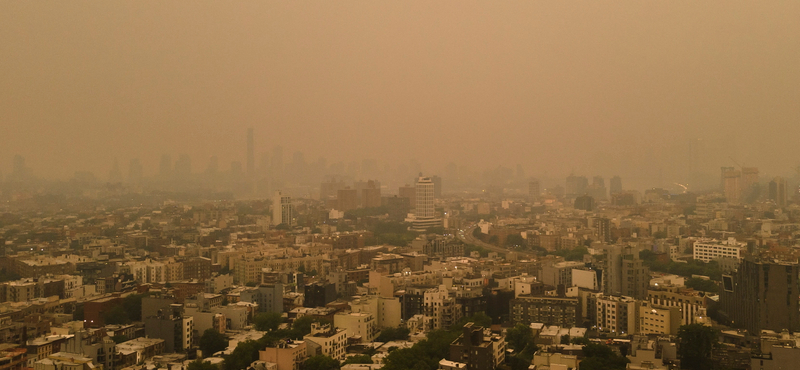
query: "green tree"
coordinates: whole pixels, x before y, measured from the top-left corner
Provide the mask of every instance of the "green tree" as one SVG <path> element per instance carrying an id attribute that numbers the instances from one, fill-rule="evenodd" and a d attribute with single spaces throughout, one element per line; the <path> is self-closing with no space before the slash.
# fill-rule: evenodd
<path id="1" fill-rule="evenodd" d="M 219 370 L 217 366 L 209 362 L 205 361 L 201 359 L 197 359 L 197 360 L 190 362 L 187 368 L 187 370 Z"/>
<path id="2" fill-rule="evenodd" d="M 479 312 L 473 316 L 465 317 L 460 320 L 449 329 L 456 332 L 461 333 L 463 326 L 471 322 L 477 326 L 481 326 L 487 328 L 491 326 L 492 321 L 491 317 L 490 317 L 483 312 Z"/>
<path id="3" fill-rule="evenodd" d="M 719 292 L 719 287 L 716 282 L 707 279 L 697 278 L 690 278 L 685 282 L 685 286 L 699 291 L 710 292 L 714 293 Z"/>
<path id="4" fill-rule="evenodd" d="M 573 338 L 569 341 L 573 344 L 580 345 L 587 345 L 590 343 L 591 343 L 588 338 L 584 337 L 576 337 L 574 338 Z"/>
<path id="5" fill-rule="evenodd" d="M 253 319 L 253 323 L 256 330 L 262 331 L 277 330 L 280 324 L 284 322 L 284 318 L 283 318 L 281 313 L 275 312 L 265 312 L 256 314 Z"/>
<path id="6" fill-rule="evenodd" d="M 131 322 L 128 315 L 121 305 L 117 305 L 112 308 L 108 311 L 103 316 L 105 324 L 119 325 L 123 325 L 128 324 Z"/>
<path id="7" fill-rule="evenodd" d="M 148 295 L 144 294 L 131 294 L 122 299 L 122 306 L 127 316 L 130 321 L 142 321 L 142 298 Z"/>
<path id="8" fill-rule="evenodd" d="M 565 334 L 561 336 L 561 340 L 560 343 L 563 344 L 569 344 L 570 342 L 570 336 L 569 334 Z"/>
<path id="9" fill-rule="evenodd" d="M 281 224 L 276 225 L 274 229 L 277 230 L 290 230 L 290 226 L 285 223 L 281 223 Z"/>
<path id="10" fill-rule="evenodd" d="M 248 340 L 238 344 L 231 354 L 225 356 L 224 361 L 224 366 L 225 370 L 238 370 L 245 369 L 254 361 L 258 360 L 259 351 L 262 347 L 260 341 Z"/>
<path id="11" fill-rule="evenodd" d="M 210 328 L 205 330 L 200 339 L 198 345 L 201 350 L 204 357 L 210 357 L 214 354 L 227 348 L 228 344 L 227 338 L 223 334 L 219 333 L 216 329 Z"/>
<path id="12" fill-rule="evenodd" d="M 379 335 L 374 341 L 381 342 L 387 342 L 397 340 L 407 340 L 410 333 L 409 329 L 402 327 L 395 328 L 384 328 Z"/>
<path id="13" fill-rule="evenodd" d="M 322 355 L 316 355 L 308 358 L 304 363 L 304 370 L 335 370 L 340 368 L 340 362 L 328 356 Z"/>
<path id="14" fill-rule="evenodd" d="M 327 320 L 313 317 L 309 316 L 304 316 L 294 320 L 292 324 L 292 328 L 301 334 L 301 337 L 310 333 L 311 329 L 312 323 L 317 322 L 324 324 L 329 324 L 331 323 Z"/>
<path id="15" fill-rule="evenodd" d="M 626 369 L 627 365 L 630 361 L 626 358 L 616 354 L 612 349 L 604 345 L 591 343 L 583 347 L 584 359 L 581 363 L 581 370 L 621 370 Z"/>
<path id="16" fill-rule="evenodd" d="M 680 358 L 682 368 L 686 369 L 695 370 L 707 369 L 711 368 L 711 353 L 718 340 L 718 335 L 716 330 L 710 327 L 699 324 L 691 324 L 679 327 L 678 334 L 678 357 Z"/>
<path id="17" fill-rule="evenodd" d="M 349 364 L 372 364 L 373 362 L 370 356 L 366 354 L 361 354 L 363 355 L 358 355 L 352 356 L 346 359 L 342 364 L 342 365 Z"/>
<path id="18" fill-rule="evenodd" d="M 507 237 L 506 241 L 506 245 L 509 246 L 523 246 L 527 245 L 527 243 L 525 239 L 519 234 L 512 234 Z"/>

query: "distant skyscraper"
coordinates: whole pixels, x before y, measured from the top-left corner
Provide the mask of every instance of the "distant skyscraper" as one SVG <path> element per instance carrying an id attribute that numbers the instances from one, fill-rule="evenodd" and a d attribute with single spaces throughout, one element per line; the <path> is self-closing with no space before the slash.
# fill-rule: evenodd
<path id="1" fill-rule="evenodd" d="M 742 193 L 742 200 L 746 202 L 750 202 L 755 200 L 758 196 L 759 173 L 759 169 L 755 167 L 742 167 L 741 171 L 742 173 L 741 183 Z"/>
<path id="2" fill-rule="evenodd" d="M 610 190 L 611 194 L 619 193 L 623 191 L 622 182 L 621 178 L 618 176 L 613 176 L 610 182 Z"/>
<path id="3" fill-rule="evenodd" d="M 247 133 L 247 160 L 246 164 L 247 168 L 247 174 L 248 178 L 252 180 L 255 176 L 255 165 L 254 142 L 254 132 L 253 128 L 248 128 Z"/>
<path id="4" fill-rule="evenodd" d="M 412 229 L 416 230 L 423 231 L 431 227 L 441 226 L 441 219 L 435 218 L 435 196 L 434 183 L 430 177 L 419 177 L 415 185 L 415 208 L 413 217 L 405 220 L 412 223 Z"/>
<path id="5" fill-rule="evenodd" d="M 590 211 L 594 210 L 595 206 L 595 201 L 593 197 L 589 195 L 582 195 L 575 198 L 574 204 L 574 208 L 581 210 Z"/>
<path id="6" fill-rule="evenodd" d="M 339 189 L 337 192 L 337 210 L 342 211 L 346 211 L 353 210 L 358 208 L 358 190 L 348 187 L 343 188 L 345 189 Z"/>
<path id="7" fill-rule="evenodd" d="M 577 176 L 571 175 L 567 177 L 565 190 L 567 198 L 574 198 L 581 195 L 585 195 L 588 185 L 588 179 L 583 176 Z"/>
<path id="8" fill-rule="evenodd" d="M 442 195 L 442 178 L 438 176 L 435 175 L 431 177 L 431 179 L 434 185 L 434 196 L 438 199 L 440 199 Z"/>
<path id="9" fill-rule="evenodd" d="M 409 205 L 412 209 L 415 207 L 416 189 L 412 186 L 407 185 L 399 187 L 399 197 L 409 198 Z"/>
<path id="10" fill-rule="evenodd" d="M 741 203 L 742 191 L 742 180 L 741 171 L 734 171 L 727 171 L 723 173 L 723 192 L 728 203 L 735 204 Z"/>
<path id="11" fill-rule="evenodd" d="M 281 191 L 277 191 L 274 196 L 273 201 L 273 217 L 272 221 L 273 225 L 285 224 L 288 226 L 294 226 L 294 210 L 291 201 L 291 197 L 282 195 Z"/>
<path id="12" fill-rule="evenodd" d="M 788 195 L 788 189 L 787 182 L 784 178 L 780 177 L 775 177 L 769 184 L 769 199 L 773 201 L 777 206 L 781 207 L 785 207 L 787 203 Z"/>
<path id="13" fill-rule="evenodd" d="M 531 201 L 535 201 L 539 199 L 541 192 L 539 181 L 533 180 L 529 182 L 528 187 L 528 192 L 529 198 Z"/>
<path id="14" fill-rule="evenodd" d="M 361 206 L 365 208 L 373 208 L 381 206 L 381 192 L 380 183 L 376 181 L 368 180 L 366 188 L 362 189 L 361 202 Z"/>
<path id="15" fill-rule="evenodd" d="M 720 192 L 724 193 L 725 191 L 725 183 L 726 173 L 735 171 L 735 167 L 721 167 L 720 180 Z"/>

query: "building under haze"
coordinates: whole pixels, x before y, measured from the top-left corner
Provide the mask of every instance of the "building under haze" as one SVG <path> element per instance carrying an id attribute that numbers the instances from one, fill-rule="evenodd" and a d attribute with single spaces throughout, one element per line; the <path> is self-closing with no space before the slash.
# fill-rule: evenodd
<path id="1" fill-rule="evenodd" d="M 293 206 L 291 202 L 291 197 L 283 195 L 281 191 L 277 191 L 274 196 L 273 201 L 273 217 L 272 221 L 273 225 L 285 224 L 288 226 L 294 226 L 294 213 Z"/>
<path id="2" fill-rule="evenodd" d="M 412 230 L 423 231 L 429 228 L 441 226 L 443 220 L 435 217 L 435 194 L 434 183 L 430 177 L 420 177 L 417 181 L 415 187 L 415 203 L 414 212 L 406 221 L 412 223 Z"/>
<path id="3" fill-rule="evenodd" d="M 623 190 L 621 177 L 619 176 L 615 176 L 611 178 L 610 183 L 610 193 L 612 194 L 621 193 Z"/>
<path id="4" fill-rule="evenodd" d="M 769 184 L 769 199 L 773 201 L 777 206 L 782 207 L 786 206 L 788 197 L 787 192 L 788 189 L 786 180 L 781 177 L 775 177 Z"/>
<path id="5" fill-rule="evenodd" d="M 532 201 L 536 201 L 539 199 L 541 192 L 540 185 L 538 181 L 534 180 L 529 182 L 528 187 L 528 192 L 529 200 Z"/>

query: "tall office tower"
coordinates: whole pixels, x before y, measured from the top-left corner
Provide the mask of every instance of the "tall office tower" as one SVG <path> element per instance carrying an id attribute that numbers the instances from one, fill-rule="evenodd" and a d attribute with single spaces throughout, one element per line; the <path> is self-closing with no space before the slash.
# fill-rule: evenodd
<path id="1" fill-rule="evenodd" d="M 118 160 L 115 158 L 113 162 L 112 168 L 109 173 L 109 182 L 114 183 L 119 183 L 123 181 L 123 178 L 122 173 L 120 169 Z"/>
<path id="2" fill-rule="evenodd" d="M 589 195 L 582 195 L 575 198 L 574 205 L 575 209 L 587 211 L 591 211 L 595 209 L 595 201 L 593 197 Z"/>
<path id="3" fill-rule="evenodd" d="M 171 179 L 172 175 L 172 170 L 173 172 L 171 156 L 168 154 L 163 154 L 160 159 L 159 172 L 159 176 L 161 180 Z"/>
<path id="4" fill-rule="evenodd" d="M 414 209 L 416 204 L 415 201 L 416 195 L 416 191 L 415 187 L 407 185 L 399 187 L 399 197 L 408 198 L 409 200 L 409 206 L 413 209 Z"/>
<path id="5" fill-rule="evenodd" d="M 639 258 L 638 252 L 631 246 L 613 245 L 606 250 L 606 259 L 603 274 L 604 293 L 610 295 L 622 295 L 632 297 L 636 299 L 646 299 L 650 278 L 649 273 L 649 269 L 644 265 L 644 261 Z"/>
<path id="6" fill-rule="evenodd" d="M 607 191 L 605 185 L 605 179 L 601 176 L 594 176 L 592 184 L 588 187 L 587 192 L 588 194 L 597 200 L 603 200 L 607 199 Z"/>
<path id="7" fill-rule="evenodd" d="M 29 169 L 26 165 L 25 158 L 20 155 L 15 155 L 13 159 L 13 164 L 12 171 L 9 177 L 9 181 L 10 180 L 22 181 L 27 179 L 29 175 Z"/>
<path id="8" fill-rule="evenodd" d="M 611 178 L 610 185 L 610 190 L 611 194 L 619 193 L 623 191 L 622 182 L 620 176 L 615 176 Z"/>
<path id="9" fill-rule="evenodd" d="M 133 184 L 141 184 L 143 177 L 143 166 L 138 158 L 134 158 L 129 161 L 128 178 L 128 183 Z"/>
<path id="10" fill-rule="evenodd" d="M 593 223 L 592 226 L 595 230 L 596 235 L 599 240 L 605 243 L 612 243 L 610 232 L 610 220 L 607 218 L 600 217 L 602 218 L 597 218 L 593 219 Z"/>
<path id="11" fill-rule="evenodd" d="M 273 217 L 272 221 L 273 225 L 285 224 L 288 226 L 294 226 L 294 213 L 293 206 L 291 202 L 291 197 L 283 195 L 281 191 L 276 191 L 273 200 Z"/>
<path id="12" fill-rule="evenodd" d="M 725 182 L 727 172 L 731 172 L 735 171 L 735 167 L 721 167 L 720 182 L 720 192 L 724 193 L 725 191 Z"/>
<path id="13" fill-rule="evenodd" d="M 571 175 L 567 177 L 566 184 L 566 198 L 574 198 L 578 196 L 583 195 L 586 193 L 588 185 L 588 179 L 583 176 L 577 176 Z"/>
<path id="14" fill-rule="evenodd" d="M 175 174 L 175 178 L 181 180 L 188 180 L 191 175 L 191 158 L 186 154 L 181 154 L 175 164 L 174 172 Z"/>
<path id="15" fill-rule="evenodd" d="M 785 207 L 787 203 L 788 196 L 787 189 L 788 191 L 787 182 L 784 178 L 780 177 L 775 177 L 769 184 L 769 199 L 773 201 L 777 206 L 781 207 Z"/>
<path id="16" fill-rule="evenodd" d="M 733 326 L 746 329 L 752 334 L 757 335 L 763 330 L 770 330 L 779 331 L 786 329 L 790 332 L 797 332 L 800 328 L 800 315 L 798 301 L 798 296 L 800 292 L 800 283 L 798 279 L 800 268 L 796 262 L 776 262 L 755 260 L 747 258 L 742 262 L 737 272 L 732 275 L 723 275 L 722 291 L 720 297 L 720 313 L 727 316 Z"/>
<path id="17" fill-rule="evenodd" d="M 254 179 L 255 175 L 255 165 L 254 142 L 254 132 L 253 128 L 248 128 L 247 133 L 247 158 L 246 165 L 247 175 L 248 179 Z"/>
<path id="18" fill-rule="evenodd" d="M 741 196 L 743 201 L 748 202 L 754 201 L 758 196 L 759 170 L 755 167 L 742 167 L 741 172 L 742 173 L 741 180 Z"/>
<path id="19" fill-rule="evenodd" d="M 365 208 L 372 208 L 381 206 L 381 192 L 380 185 L 377 181 L 369 180 L 366 187 L 362 191 L 361 202 L 361 206 Z"/>
<path id="20" fill-rule="evenodd" d="M 332 177 L 323 182 L 320 186 L 320 200 L 328 200 L 337 197 L 339 189 L 345 189 L 345 183 L 340 179 L 334 178 L 336 177 Z"/>
<path id="21" fill-rule="evenodd" d="M 442 179 L 439 175 L 435 175 L 431 177 L 431 179 L 434 185 L 434 196 L 438 199 L 440 199 L 442 195 Z"/>
<path id="22" fill-rule="evenodd" d="M 541 192 L 539 181 L 533 180 L 529 182 L 528 186 L 528 190 L 529 200 L 531 201 L 535 201 L 539 199 Z"/>
<path id="23" fill-rule="evenodd" d="M 742 180 L 741 171 L 734 171 L 730 171 L 724 172 L 723 177 L 723 192 L 726 199 L 728 203 L 735 204 L 741 203 L 742 193 Z"/>
<path id="24" fill-rule="evenodd" d="M 434 183 L 430 177 L 419 177 L 415 185 L 415 205 L 413 217 L 407 218 L 406 221 L 412 223 L 412 230 L 423 231 L 431 227 L 436 227 L 441 226 L 442 220 L 435 217 L 435 198 Z"/>
<path id="25" fill-rule="evenodd" d="M 433 218 L 435 215 L 435 193 L 434 184 L 431 178 L 427 177 L 420 177 L 416 183 L 415 202 L 416 202 L 415 209 L 415 215 L 420 218 Z"/>
<path id="26" fill-rule="evenodd" d="M 344 189 L 339 189 L 337 192 L 337 210 L 344 212 L 358 208 L 358 193 L 357 189 L 353 189 L 349 187 L 345 187 Z"/>

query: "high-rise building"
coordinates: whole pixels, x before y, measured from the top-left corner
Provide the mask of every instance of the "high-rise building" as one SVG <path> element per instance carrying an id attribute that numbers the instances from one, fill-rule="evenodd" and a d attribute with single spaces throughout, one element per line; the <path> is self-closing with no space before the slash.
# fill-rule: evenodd
<path id="1" fill-rule="evenodd" d="M 423 231 L 431 227 L 436 227 L 441 226 L 441 219 L 435 217 L 435 194 L 433 181 L 428 177 L 419 177 L 415 186 L 415 206 L 413 216 L 405 221 L 412 223 L 412 229 L 420 231 Z"/>
<path id="2" fill-rule="evenodd" d="M 361 200 L 361 206 L 365 208 L 372 208 L 381 206 L 381 191 L 379 183 L 373 180 L 369 180 L 366 187 L 362 189 Z"/>
<path id="3" fill-rule="evenodd" d="M 644 265 L 644 261 L 640 259 L 638 253 L 632 246 L 613 245 L 606 250 L 606 258 L 605 265 L 603 269 L 603 277 L 604 293 L 607 295 L 622 295 L 632 297 L 636 299 L 646 299 L 650 278 L 649 273 L 649 269 Z"/>
<path id="4" fill-rule="evenodd" d="M 785 207 L 787 203 L 788 196 L 787 189 L 788 191 L 787 182 L 784 178 L 780 177 L 775 177 L 769 184 L 769 199 L 773 201 L 777 206 L 781 207 Z"/>
<path id="5" fill-rule="evenodd" d="M 800 314 L 798 300 L 800 292 L 800 283 L 798 279 L 800 268 L 796 262 L 763 261 L 751 259 L 745 259 L 733 275 L 723 275 L 722 293 L 720 297 L 720 313 L 728 318 L 732 326 L 746 329 L 752 334 L 757 335 L 763 330 L 767 330 L 797 332 L 800 328 Z"/>
<path id="6" fill-rule="evenodd" d="M 725 191 L 725 183 L 726 173 L 735 171 L 735 167 L 729 167 L 723 166 L 722 168 L 721 166 L 720 179 L 720 192 L 724 193 Z"/>
<path id="7" fill-rule="evenodd" d="M 438 199 L 440 199 L 442 195 L 442 178 L 439 176 L 435 175 L 431 177 L 431 179 L 434 185 L 434 196 Z"/>
<path id="8" fill-rule="evenodd" d="M 574 208 L 581 210 L 590 211 L 594 210 L 595 206 L 595 202 L 593 197 L 589 195 L 582 195 L 575 198 L 574 204 Z"/>
<path id="9" fill-rule="evenodd" d="M 254 142 L 254 132 L 253 128 L 248 128 L 247 133 L 247 156 L 246 167 L 247 175 L 248 179 L 254 179 L 255 175 L 255 165 Z"/>
<path id="10" fill-rule="evenodd" d="M 538 200 L 540 196 L 541 192 L 539 181 L 533 180 L 529 182 L 528 190 L 529 200 L 534 201 Z"/>
<path id="11" fill-rule="evenodd" d="M 610 190 L 611 194 L 614 194 L 619 193 L 623 191 L 622 182 L 620 176 L 615 176 L 611 178 L 610 185 Z"/>
<path id="12" fill-rule="evenodd" d="M 409 205 L 412 209 L 415 208 L 416 189 L 412 186 L 407 185 L 399 187 L 399 197 L 401 197 L 409 199 Z"/>
<path id="13" fill-rule="evenodd" d="M 593 221 L 593 227 L 598 239 L 604 243 L 608 243 L 612 242 L 610 232 L 610 220 L 607 218 L 594 218 Z"/>
<path id="14" fill-rule="evenodd" d="M 742 176 L 741 171 L 731 170 L 733 171 L 727 171 L 723 173 L 723 192 L 728 203 L 736 204 L 741 203 L 742 191 Z"/>
<path id="15" fill-rule="evenodd" d="M 272 221 L 273 225 L 285 224 L 290 227 L 294 225 L 294 213 L 293 206 L 291 202 L 291 197 L 282 195 L 281 191 L 277 191 L 273 199 L 273 217 Z"/>
<path id="16" fill-rule="evenodd" d="M 588 180 L 585 176 L 581 176 L 569 175 L 566 180 L 566 185 L 565 189 L 567 198 L 574 198 L 581 195 L 585 195 L 588 185 Z"/>
<path id="17" fill-rule="evenodd" d="M 346 211 L 353 210 L 358 208 L 358 194 L 357 190 L 349 187 L 345 187 L 344 189 L 339 189 L 337 192 L 337 210 L 342 211 Z"/>
<path id="18" fill-rule="evenodd" d="M 742 175 L 741 181 L 742 195 L 743 200 L 747 202 L 753 201 L 758 195 L 757 190 L 758 192 L 759 174 L 759 169 L 755 167 L 742 167 L 741 171 Z"/>

